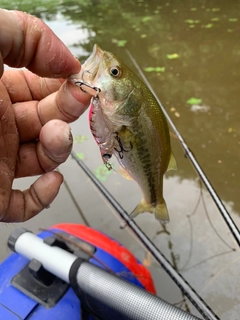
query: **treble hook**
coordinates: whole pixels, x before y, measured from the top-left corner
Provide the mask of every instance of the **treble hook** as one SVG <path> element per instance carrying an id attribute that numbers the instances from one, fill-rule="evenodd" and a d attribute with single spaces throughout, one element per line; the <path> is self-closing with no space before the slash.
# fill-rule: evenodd
<path id="1" fill-rule="evenodd" d="M 79 86 L 79 87 L 83 92 L 87 93 L 89 93 L 85 91 L 82 87 L 83 85 L 87 87 L 96 91 L 96 96 L 95 94 L 94 98 L 97 99 L 99 94 L 101 91 L 101 89 L 97 87 L 93 86 L 86 81 L 84 81 L 84 74 L 87 73 L 92 73 L 88 70 L 84 70 L 82 74 L 82 80 L 80 81 L 75 81 L 75 85 Z"/>
<path id="2" fill-rule="evenodd" d="M 96 91 L 96 96 L 95 94 L 94 98 L 98 98 L 98 96 L 101 91 L 101 89 L 97 87 L 93 86 L 88 83 L 81 81 L 76 81 L 75 84 L 76 85 L 84 92 L 87 93 L 89 93 L 83 89 L 82 86 L 85 86 L 92 89 Z"/>
<path id="3" fill-rule="evenodd" d="M 114 133 L 116 134 L 115 138 L 117 141 L 119 145 L 120 149 L 120 150 L 116 148 L 113 149 L 117 152 L 118 152 L 118 154 L 121 160 L 122 158 L 123 160 L 123 153 L 126 152 L 130 152 L 133 148 L 132 142 L 130 140 L 130 147 L 127 149 L 124 148 L 122 143 L 120 137 L 119 137 L 117 132 Z"/>

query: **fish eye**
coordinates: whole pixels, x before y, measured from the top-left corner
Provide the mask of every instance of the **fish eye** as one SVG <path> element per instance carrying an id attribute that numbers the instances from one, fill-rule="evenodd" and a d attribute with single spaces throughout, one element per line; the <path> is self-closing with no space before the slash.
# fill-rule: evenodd
<path id="1" fill-rule="evenodd" d="M 110 74 L 114 77 L 120 77 L 122 75 L 122 71 L 121 71 L 120 67 L 116 66 L 112 67 L 110 69 Z"/>

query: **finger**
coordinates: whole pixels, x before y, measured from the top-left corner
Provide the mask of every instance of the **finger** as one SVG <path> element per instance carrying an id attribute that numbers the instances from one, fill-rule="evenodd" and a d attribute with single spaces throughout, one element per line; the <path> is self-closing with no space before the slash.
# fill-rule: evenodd
<path id="1" fill-rule="evenodd" d="M 9 206 L 6 210 L 4 215 L 1 220 L 3 222 L 22 222 L 27 220 L 31 218 L 37 214 L 44 209 L 48 208 L 57 195 L 63 180 L 61 173 L 55 172 L 50 172 L 43 175 L 39 178 L 32 184 L 30 188 L 24 191 L 16 190 L 12 190 L 9 202 Z"/>
<path id="2" fill-rule="evenodd" d="M 40 100 L 44 98 L 52 93 L 57 91 L 60 87 L 64 81 L 63 79 L 58 79 L 44 78 L 40 77 L 29 71 L 23 70 L 12 69 L 10 70 L 5 70 L 3 75 L 1 79 L 8 93 L 12 103 L 36 100 Z"/>
<path id="3" fill-rule="evenodd" d="M 80 72 L 80 63 L 75 59 L 67 48 L 51 30 L 48 26 L 39 19 L 23 12 L 17 11 L 11 11 L 0 9 L 0 21 L 1 19 L 0 31 L 1 35 L 0 40 L 0 49 L 4 62 L 10 66 L 19 68 L 22 67 L 26 67 L 33 72 L 41 76 L 50 77 L 66 77 L 71 74 Z"/>
<path id="4" fill-rule="evenodd" d="M 14 109 L 16 121 L 21 142 L 31 141 L 38 138 L 41 127 L 49 121 L 53 119 L 59 119 L 68 123 L 74 121 L 86 110 L 89 105 L 90 96 L 83 92 L 77 87 L 68 82 L 65 82 L 58 91 L 46 97 L 38 103 L 37 101 L 31 101 L 14 104 Z"/>
<path id="5" fill-rule="evenodd" d="M 3 75 L 1 80 L 5 87 L 8 93 L 12 103 L 22 102 L 35 100 L 39 101 L 53 93 L 59 90 L 63 83 L 64 83 L 64 79 L 59 79 L 43 78 L 36 75 L 31 72 L 27 71 L 19 70 L 6 70 Z M 71 94 L 84 105 L 88 105 L 90 100 L 90 95 L 85 93 L 78 87 L 74 85 L 70 82 L 67 82 L 63 87 L 60 92 L 60 96 L 58 96 L 58 100 L 65 98 L 66 101 L 69 97 L 66 97 L 66 91 L 70 91 Z"/>
<path id="6" fill-rule="evenodd" d="M 13 109 L 10 101 L 6 91 L 0 80 L 0 82 L 0 139 L 0 220 L 1 218 L 1 214 L 5 212 L 9 202 L 9 197 L 11 190 L 12 182 L 14 177 L 16 160 L 19 142 L 18 131 L 15 123 L 15 119 Z"/>
<path id="7" fill-rule="evenodd" d="M 47 123 L 42 129 L 40 133 L 40 140 L 36 143 L 25 143 L 20 146 L 17 160 L 15 176 L 18 177 L 37 175 L 54 170 L 60 164 L 66 161 L 71 151 L 73 141 L 69 125 L 61 120 L 52 120 Z"/>
<path id="8" fill-rule="evenodd" d="M 44 99 L 39 102 L 38 107 L 38 112 L 42 125 L 52 119 L 60 119 L 67 122 L 72 122 L 79 118 L 80 115 L 86 110 L 89 105 L 91 97 L 76 86 L 67 81 L 63 83 L 63 84 L 58 91 L 48 96 Z"/>
<path id="9" fill-rule="evenodd" d="M 0 53 L 0 78 L 3 73 L 4 69 L 3 63 L 3 60 L 1 52 Z"/>

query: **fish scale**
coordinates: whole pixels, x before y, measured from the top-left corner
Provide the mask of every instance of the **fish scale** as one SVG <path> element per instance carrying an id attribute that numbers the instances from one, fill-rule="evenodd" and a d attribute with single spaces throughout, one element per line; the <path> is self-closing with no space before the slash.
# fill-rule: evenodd
<path id="1" fill-rule="evenodd" d="M 155 217 L 161 222 L 165 222 L 169 220 L 168 212 L 163 195 L 163 176 L 168 169 L 176 169 L 176 163 L 171 151 L 170 138 L 168 126 L 166 119 L 156 100 L 147 87 L 136 74 L 131 71 L 127 66 L 111 53 L 104 51 L 95 45 L 92 54 L 82 66 L 81 73 L 71 76 L 70 80 L 74 83 L 85 85 L 84 90 L 95 96 L 92 101 L 89 118 L 90 118 L 90 127 L 97 143 L 104 163 L 110 168 L 109 160 L 114 154 L 120 164 L 120 171 L 124 177 L 135 180 L 138 184 L 142 192 L 143 196 L 141 201 L 132 212 L 130 216 L 134 217 L 140 213 L 147 212 L 154 213 Z M 98 88 L 98 92 L 93 92 L 93 88 Z"/>
<path id="2" fill-rule="evenodd" d="M 141 136 L 140 142 L 136 148 L 137 153 L 136 158 L 139 159 L 139 164 L 138 168 L 142 167 L 143 175 L 139 177 L 135 169 L 136 174 L 135 174 L 134 178 L 138 183 L 141 189 L 145 191 L 145 201 L 156 204 L 158 197 L 158 187 L 161 188 L 158 179 L 159 175 L 156 171 L 157 169 L 153 162 L 156 162 L 152 159 L 153 155 L 150 153 L 151 147 L 149 149 L 149 143 L 153 144 L 152 139 L 147 134 L 143 135 L 143 128 L 138 125 L 137 128 L 139 130 L 135 130 L 135 132 L 139 132 L 139 136 Z M 147 184 L 147 188 L 145 187 Z M 127 157 L 124 158 L 127 159 Z M 128 167 L 128 165 L 125 166 Z"/>

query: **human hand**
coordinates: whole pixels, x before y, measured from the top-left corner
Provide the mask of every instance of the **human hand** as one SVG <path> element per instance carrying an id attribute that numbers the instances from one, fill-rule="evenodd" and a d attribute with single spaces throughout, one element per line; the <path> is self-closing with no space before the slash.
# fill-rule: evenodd
<path id="1" fill-rule="evenodd" d="M 2 76 L 0 83 L 0 221 L 10 222 L 17 221 L 24 221 L 34 216 L 49 205 L 56 197 L 63 179 L 61 174 L 53 170 L 60 164 L 66 160 L 70 153 L 72 145 L 72 137 L 68 123 L 75 120 L 85 111 L 89 104 L 89 96 L 70 83 L 62 79 L 80 71 L 80 64 L 57 37 L 41 20 L 22 12 L 4 10 L 0 9 L 0 77 Z M 24 176 L 41 175 L 26 191 L 12 190 L 13 179 Z M 3 72 L 3 63 L 16 68 L 25 67 L 31 71 L 17 70 L 7 70 Z"/>

